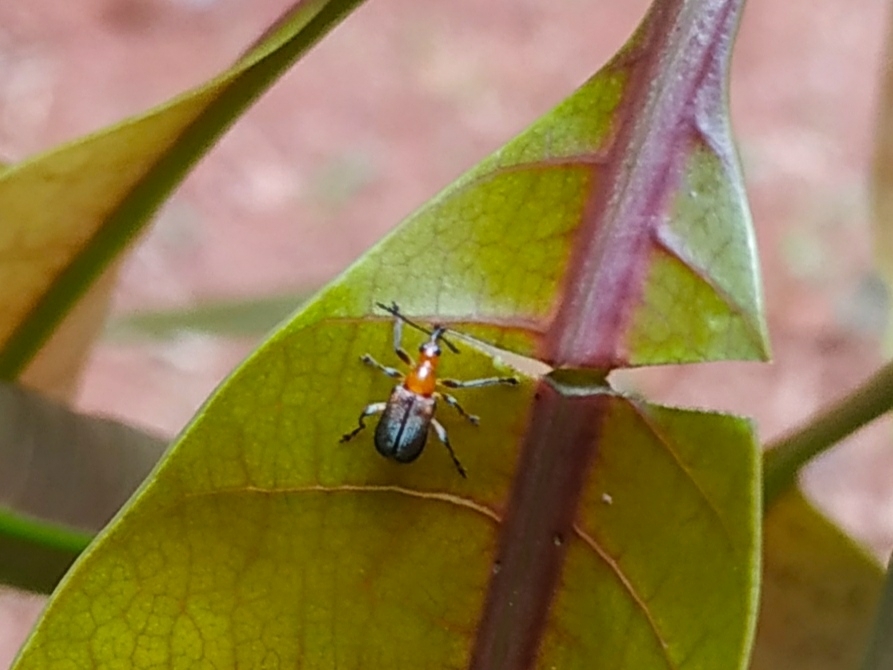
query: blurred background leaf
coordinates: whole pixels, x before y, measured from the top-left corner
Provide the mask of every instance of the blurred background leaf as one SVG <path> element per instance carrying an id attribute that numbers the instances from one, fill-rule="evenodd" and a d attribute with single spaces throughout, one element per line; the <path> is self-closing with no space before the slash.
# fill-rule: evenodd
<path id="1" fill-rule="evenodd" d="M 197 304 L 193 306 L 179 309 L 144 311 L 113 316 L 106 325 L 103 337 L 108 341 L 118 343 L 171 339 L 189 331 L 220 337 L 259 337 L 270 330 L 298 308 L 310 294 L 309 290 L 253 298 L 222 300 Z"/>
<path id="2" fill-rule="evenodd" d="M 893 626 L 893 558 L 888 563 L 886 578 L 874 624 L 873 632 L 861 670 L 886 670 L 893 667 Z"/>
<path id="3" fill-rule="evenodd" d="M 767 511 L 764 526 L 763 571 L 760 613 L 751 670 L 839 670 L 858 667 L 866 648 L 882 582 L 882 572 L 877 562 L 850 538 L 813 508 L 795 488 L 779 496 Z"/>
<path id="4" fill-rule="evenodd" d="M 160 457 L 166 445 L 166 441 L 111 420 L 81 415 L 36 393 L 11 384 L 0 384 L 0 582 L 43 592 L 51 591 L 73 561 L 85 547 L 90 538 L 106 524 L 142 482 Z"/>
<path id="5" fill-rule="evenodd" d="M 71 384 L 88 344 L 99 334 L 113 279 L 97 284 L 93 283 L 125 249 L 197 161 L 254 100 L 361 0 L 309 1 L 294 3 L 262 40 L 232 67 L 211 81 L 155 109 L 53 151 L 12 166 L 0 173 L 0 253 L 12 260 L 0 266 L 0 310 L 5 315 L 0 327 L 0 379 L 16 379 L 55 331 L 60 360 L 48 362 L 36 379 L 65 379 Z M 93 284 L 91 301 L 71 310 Z M 65 329 L 56 329 L 66 316 L 71 320 Z"/>

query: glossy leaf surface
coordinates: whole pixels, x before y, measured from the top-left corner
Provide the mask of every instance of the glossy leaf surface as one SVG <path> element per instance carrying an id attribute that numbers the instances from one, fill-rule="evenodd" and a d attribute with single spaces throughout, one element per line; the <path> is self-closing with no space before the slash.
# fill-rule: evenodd
<path id="1" fill-rule="evenodd" d="M 764 357 L 768 351 L 752 229 L 724 109 L 727 60 L 740 4 L 712 0 L 697 2 L 656 2 L 642 27 L 610 63 L 554 111 L 444 191 L 362 259 L 337 285 L 339 316 L 364 316 L 374 301 L 396 299 L 412 314 L 431 314 L 441 321 L 500 323 L 499 344 L 558 366 L 607 368 L 672 362 Z M 411 277 L 412 290 L 401 289 Z"/>
<path id="2" fill-rule="evenodd" d="M 380 458 L 367 439 L 339 446 L 337 436 L 353 425 L 358 408 L 341 401 L 344 385 L 373 400 L 386 396 L 390 382 L 355 362 L 365 350 L 387 355 L 391 326 L 332 321 L 303 325 L 299 320 L 262 348 L 221 391 L 190 428 L 138 499 L 65 580 L 18 667 L 61 667 L 129 659 L 135 666 L 196 661 L 219 667 L 257 666 L 275 657 L 282 665 L 312 667 L 463 667 L 471 656 L 488 585 L 499 563 L 496 554 L 525 421 L 533 385 L 465 392 L 467 408 L 483 416 L 478 430 L 443 412 L 457 452 L 470 472 L 468 481 L 460 480 L 443 448 L 432 441 L 418 463 L 403 467 Z M 540 667 L 589 667 L 593 659 L 608 667 L 678 667 L 746 654 L 758 549 L 753 530 L 759 495 L 748 425 L 740 420 L 655 407 L 602 392 L 597 394 L 604 431 L 574 514 L 573 532 L 564 538 L 544 537 L 552 551 L 565 553 L 558 589 L 541 630 Z M 488 360 L 465 346 L 443 372 L 462 378 L 488 374 Z M 537 583 L 536 565 L 531 565 L 530 583 Z"/>

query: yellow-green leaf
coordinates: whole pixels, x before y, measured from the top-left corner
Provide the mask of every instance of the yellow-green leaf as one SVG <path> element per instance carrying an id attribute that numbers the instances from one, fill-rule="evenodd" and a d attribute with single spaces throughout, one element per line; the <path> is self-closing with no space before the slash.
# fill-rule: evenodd
<path id="1" fill-rule="evenodd" d="M 765 541 L 763 564 L 762 600 L 752 670 L 836 670 L 856 668 L 864 655 L 882 583 L 882 572 L 879 565 L 841 531 L 816 511 L 795 488 L 779 496 L 768 511 L 764 527 Z"/>
<path id="2" fill-rule="evenodd" d="M 19 378 L 20 383 L 59 401 L 71 402 L 78 389 L 82 370 L 94 343 L 103 330 L 103 325 L 109 309 L 114 287 L 118 277 L 118 266 L 114 264 L 95 281 L 56 327 L 52 334 L 37 354 L 29 363 Z M 0 302 L 4 299 L 0 288 Z"/>
<path id="3" fill-rule="evenodd" d="M 127 661 L 133 665 L 255 667 L 274 662 L 291 667 L 464 667 L 476 651 L 492 582 L 512 571 L 508 554 L 544 551 L 562 556 L 555 595 L 542 600 L 544 620 L 532 639 L 543 667 L 709 667 L 713 659 L 746 658 L 753 618 L 759 518 L 758 460 L 747 423 L 739 420 L 651 406 L 601 390 L 589 390 L 599 414 L 573 414 L 592 423 L 590 447 L 599 445 L 572 506 L 572 533 L 539 537 L 542 547 L 501 545 L 500 534 L 517 505 L 510 500 L 534 384 L 464 392 L 466 407 L 482 415 L 479 429 L 443 412 L 455 449 L 470 473 L 467 482 L 458 477 L 445 450 L 433 440 L 418 462 L 406 467 L 382 459 L 372 448 L 370 436 L 340 445 L 337 438 L 354 424 L 359 407 L 352 400 L 385 398 L 391 382 L 358 362 L 367 350 L 389 362 L 390 324 L 297 320 L 261 348 L 219 392 L 184 435 L 133 504 L 87 553 L 64 581 L 19 662 L 18 668 L 81 667 Z M 488 359 L 467 346 L 444 361 L 444 374 L 461 378 L 484 376 L 493 370 Z M 544 581 L 534 560 L 526 583 L 533 590 Z M 572 398 L 573 390 L 550 391 Z"/>
<path id="4" fill-rule="evenodd" d="M 375 301 L 395 299 L 411 314 L 424 314 L 468 328 L 493 322 L 508 328 L 485 333 L 503 346 L 561 367 L 615 368 L 624 366 L 767 356 L 768 347 L 753 232 L 725 110 L 725 76 L 740 3 L 732 0 L 656 1 L 643 25 L 615 58 L 558 107 L 413 214 L 397 231 L 370 251 L 331 288 L 338 296 L 333 316 L 363 317 Z"/>

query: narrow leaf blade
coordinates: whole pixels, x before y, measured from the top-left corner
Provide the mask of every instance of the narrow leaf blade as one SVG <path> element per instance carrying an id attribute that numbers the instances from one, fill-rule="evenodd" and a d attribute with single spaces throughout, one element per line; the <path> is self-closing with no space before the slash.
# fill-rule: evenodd
<path id="1" fill-rule="evenodd" d="M 31 360 L 69 310 L 107 266 L 143 228 L 154 211 L 212 144 L 264 90 L 361 0 L 306 0 L 295 3 L 270 34 L 231 68 L 212 81 L 138 117 L 9 168 L 0 173 L 0 253 L 6 260 L 0 267 L 0 311 L 5 315 L 0 326 L 0 379 L 13 380 Z"/>

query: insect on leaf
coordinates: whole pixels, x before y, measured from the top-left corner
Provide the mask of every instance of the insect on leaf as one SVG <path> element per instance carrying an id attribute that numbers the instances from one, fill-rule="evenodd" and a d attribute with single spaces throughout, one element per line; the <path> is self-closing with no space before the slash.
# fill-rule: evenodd
<path id="1" fill-rule="evenodd" d="M 726 68 L 742 2 L 732 0 L 658 1 L 618 55 L 557 108 L 425 205 L 280 328 L 218 389 L 125 510 L 68 574 L 19 660 L 17 670 L 116 663 L 227 667 L 562 668 L 745 668 L 753 636 L 759 563 L 760 462 L 749 422 L 735 417 L 656 406 L 611 390 L 604 377 L 612 367 L 724 358 L 761 358 L 767 349 L 752 233 L 724 109 Z M 515 353 L 563 367 L 542 380 L 524 376 L 519 386 L 455 390 L 466 408 L 482 418 L 475 427 L 444 405 L 436 410 L 469 477 L 458 476 L 446 449 L 433 443 L 409 466 L 376 454 L 371 435 L 338 445 L 366 404 L 387 400 L 395 381 L 359 362 L 365 353 L 393 366 L 391 317 L 374 306 L 393 301 L 416 322 L 443 325 Z M 467 379 L 516 373 L 466 339 L 457 339 L 461 353 L 444 352 L 439 376 Z M 407 332 L 410 352 L 425 337 Z"/>

